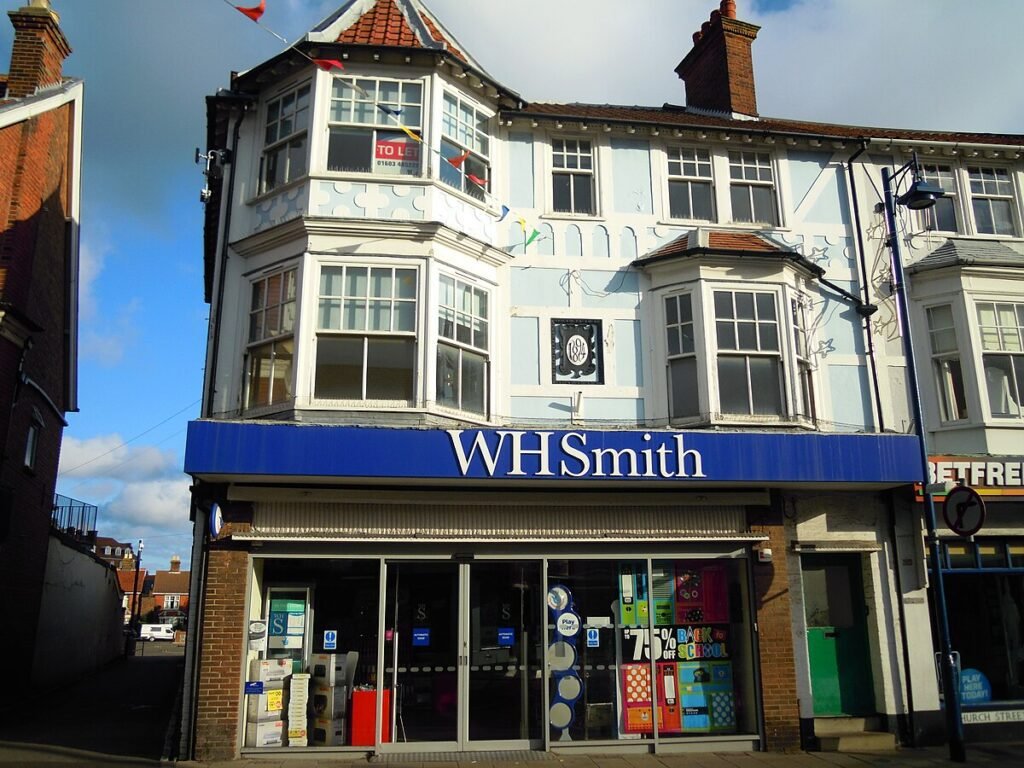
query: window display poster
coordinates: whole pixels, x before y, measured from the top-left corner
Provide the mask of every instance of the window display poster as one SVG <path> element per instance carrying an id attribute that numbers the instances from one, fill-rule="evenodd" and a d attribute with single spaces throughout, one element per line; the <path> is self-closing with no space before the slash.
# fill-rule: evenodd
<path id="1" fill-rule="evenodd" d="M 729 655 L 727 626 L 693 625 L 657 627 L 652 630 L 645 627 L 622 627 L 622 637 L 623 659 L 632 662 L 641 662 L 653 660 L 660 662 L 701 659 L 727 659 Z"/>
<path id="2" fill-rule="evenodd" d="M 291 599 L 273 599 L 270 603 L 270 613 L 268 625 L 269 647 L 273 649 L 302 649 L 305 631 L 306 607 L 304 601 Z"/>
<path id="3" fill-rule="evenodd" d="M 376 138 L 375 145 L 373 173 L 399 175 L 418 175 L 420 168 L 420 144 L 404 134 L 379 132 Z"/>

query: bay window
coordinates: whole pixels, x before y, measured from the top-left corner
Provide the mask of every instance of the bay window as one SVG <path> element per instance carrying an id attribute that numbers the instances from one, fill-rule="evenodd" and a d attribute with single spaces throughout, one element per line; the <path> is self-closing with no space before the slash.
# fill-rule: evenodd
<path id="1" fill-rule="evenodd" d="M 992 417 L 1024 418 L 1024 316 L 1024 303 L 1012 303 L 978 302 L 977 312 L 985 382 Z"/>
<path id="2" fill-rule="evenodd" d="M 804 296 L 790 299 L 792 331 L 794 343 L 794 357 L 797 416 L 814 421 L 816 417 L 815 392 L 812 360 L 807 319 L 808 302 Z"/>
<path id="3" fill-rule="evenodd" d="M 926 312 L 933 370 L 939 399 L 940 417 L 942 421 L 954 421 L 968 418 L 965 389 L 956 335 L 952 305 L 947 304 L 927 308 Z"/>
<path id="4" fill-rule="evenodd" d="M 594 155 L 591 141 L 579 139 L 552 139 L 553 193 L 553 210 L 558 213 L 566 213 L 592 215 L 596 213 L 595 194 Z"/>
<path id="5" fill-rule="evenodd" d="M 329 117 L 328 171 L 360 172 L 390 175 L 420 176 L 422 167 L 422 142 L 415 140 L 398 127 L 402 125 L 422 136 L 423 86 L 418 82 L 365 78 L 337 77 L 333 79 Z"/>
<path id="6" fill-rule="evenodd" d="M 667 149 L 668 169 L 669 213 L 671 218 L 711 221 L 714 217 L 712 181 L 712 166 L 710 153 L 706 150 L 687 148 L 671 147 Z"/>
<path id="7" fill-rule="evenodd" d="M 261 177 L 260 192 L 267 192 L 304 175 L 307 171 L 308 131 L 310 111 L 310 85 L 307 83 L 284 93 L 267 104 L 263 155 L 261 161 Z"/>
<path id="8" fill-rule="evenodd" d="M 714 312 L 717 348 L 717 363 L 719 406 L 721 413 L 749 416 L 782 416 L 783 412 L 781 359 L 778 316 L 774 294 L 761 292 L 716 290 L 714 294 Z"/>
<path id="9" fill-rule="evenodd" d="M 489 297 L 485 291 L 453 278 L 441 275 L 439 289 L 439 314 L 436 385 L 436 400 L 442 405 L 483 415 L 487 413 L 489 328 Z"/>
<path id="10" fill-rule="evenodd" d="M 408 403 L 414 400 L 417 292 L 417 272 L 415 268 L 332 265 L 322 267 L 320 277 L 314 393 L 317 399 L 393 401 Z"/>
<path id="11" fill-rule="evenodd" d="M 441 153 L 444 160 L 440 165 L 440 177 L 443 182 L 482 201 L 490 187 L 489 138 L 489 117 L 459 96 L 445 92 L 443 102 Z M 454 164 L 447 161 L 462 158 Z M 477 183 L 474 179 L 482 181 L 483 185 Z"/>
<path id="12" fill-rule="evenodd" d="M 691 297 L 688 293 L 666 297 L 665 302 L 669 388 L 669 410 L 672 419 L 697 417 L 700 413 L 698 389 L 694 326 Z"/>
<path id="13" fill-rule="evenodd" d="M 290 400 L 293 392 L 294 328 L 296 313 L 296 269 L 292 268 L 255 280 L 252 284 L 250 307 L 245 396 L 245 408 L 277 404 Z"/>
<path id="14" fill-rule="evenodd" d="M 730 180 L 730 193 L 733 221 L 774 225 L 778 224 L 776 202 L 776 196 L 771 158 L 768 153 L 748 151 L 729 151 Z"/>

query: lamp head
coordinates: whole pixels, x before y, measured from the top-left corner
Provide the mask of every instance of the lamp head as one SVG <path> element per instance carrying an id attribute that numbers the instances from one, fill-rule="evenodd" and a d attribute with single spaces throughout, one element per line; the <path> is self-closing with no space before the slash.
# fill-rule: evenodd
<path id="1" fill-rule="evenodd" d="M 937 199 L 945 194 L 943 189 L 937 185 L 921 178 L 916 177 L 907 192 L 897 197 L 896 202 L 913 210 L 921 210 L 933 207 Z"/>

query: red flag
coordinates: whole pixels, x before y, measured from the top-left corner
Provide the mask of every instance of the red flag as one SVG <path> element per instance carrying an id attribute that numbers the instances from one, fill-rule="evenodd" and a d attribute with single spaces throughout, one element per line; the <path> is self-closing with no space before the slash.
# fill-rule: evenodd
<path id="1" fill-rule="evenodd" d="M 255 22 L 258 22 L 266 10 L 266 0 L 260 0 L 259 5 L 254 7 L 246 7 L 234 6 L 237 10 L 245 15 Z"/>
<path id="2" fill-rule="evenodd" d="M 467 178 L 481 187 L 486 187 L 487 183 L 486 180 L 480 178 L 472 174 L 467 174 Z"/>
<path id="3" fill-rule="evenodd" d="M 470 151 L 466 150 L 462 155 L 454 157 L 448 158 L 447 157 L 447 161 L 453 166 L 459 169 L 463 163 L 470 155 Z"/>
<path id="4" fill-rule="evenodd" d="M 313 61 L 319 68 L 325 71 L 329 71 L 334 68 L 340 69 L 344 70 L 344 66 L 341 61 L 334 59 L 328 59 L 314 58 Z"/>

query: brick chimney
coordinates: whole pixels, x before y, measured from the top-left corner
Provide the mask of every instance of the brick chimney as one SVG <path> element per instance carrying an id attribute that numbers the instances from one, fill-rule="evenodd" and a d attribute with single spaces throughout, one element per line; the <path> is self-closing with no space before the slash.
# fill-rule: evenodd
<path id="1" fill-rule="evenodd" d="M 761 27 L 736 19 L 736 0 L 722 0 L 720 6 L 693 36 L 694 46 L 675 70 L 685 84 L 687 106 L 708 110 L 757 116 L 756 98 L 751 50 L 752 43 Z"/>
<path id="2" fill-rule="evenodd" d="M 50 8 L 49 0 L 30 0 L 28 4 L 8 13 L 15 31 L 7 84 L 7 97 L 20 98 L 34 94 L 38 88 L 59 84 L 62 79 L 62 67 L 64 59 L 71 53 L 71 49 L 59 25 L 59 15 Z"/>
<path id="3" fill-rule="evenodd" d="M 180 556 L 173 555 L 170 560 L 170 573 L 176 573 L 180 572 L 181 568 L 181 560 Z"/>

